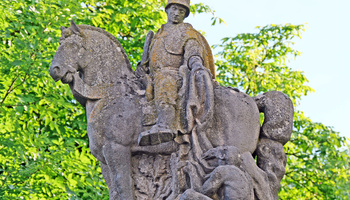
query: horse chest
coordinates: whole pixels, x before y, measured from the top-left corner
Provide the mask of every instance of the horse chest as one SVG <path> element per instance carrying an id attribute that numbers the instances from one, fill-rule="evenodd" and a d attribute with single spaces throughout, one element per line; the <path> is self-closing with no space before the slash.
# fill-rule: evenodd
<path id="1" fill-rule="evenodd" d="M 133 142 L 136 141 L 137 135 L 141 130 L 141 111 L 140 104 L 137 97 L 132 95 L 124 95 L 114 98 L 107 98 L 99 100 L 95 102 L 92 108 L 89 116 L 88 117 L 88 125 L 93 126 L 90 128 L 94 129 L 94 133 L 89 133 L 93 135 L 98 135 L 104 140 L 114 141 L 120 144 L 125 145 L 129 145 Z"/>

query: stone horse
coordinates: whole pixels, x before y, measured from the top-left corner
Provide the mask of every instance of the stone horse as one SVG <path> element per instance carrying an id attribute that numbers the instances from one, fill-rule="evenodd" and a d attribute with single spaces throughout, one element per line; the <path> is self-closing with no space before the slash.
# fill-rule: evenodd
<path id="1" fill-rule="evenodd" d="M 54 80 L 69 84 L 73 94 L 79 103 L 85 107 L 87 117 L 89 145 L 92 154 L 100 161 L 103 175 L 109 188 L 110 199 L 121 199 L 125 200 L 138 199 L 234 199 L 240 195 L 236 186 L 245 181 L 253 184 L 254 188 L 246 184 L 248 199 L 254 199 L 254 195 L 260 199 L 276 199 L 280 181 L 284 174 L 285 158 L 283 146 L 289 139 L 292 126 L 293 109 L 291 101 L 283 93 L 271 92 L 253 98 L 237 90 L 216 85 L 208 71 L 199 69 L 197 73 L 186 71 L 188 83 L 184 89 L 188 100 L 187 110 L 190 127 L 189 134 L 184 134 L 175 141 L 152 146 L 139 146 L 137 142 L 138 134 L 150 127 L 142 124 L 146 101 L 144 87 L 134 73 L 123 48 L 115 37 L 100 28 L 84 25 L 77 26 L 73 21 L 70 28 L 61 27 L 62 34 L 59 47 L 52 61 L 50 74 Z M 265 114 L 265 121 L 261 128 L 259 110 Z M 209 95 L 200 95 L 199 87 L 209 91 Z M 269 190 L 270 194 L 262 194 L 258 191 Z M 196 85 L 199 79 L 207 84 Z M 258 165 L 254 160 L 253 155 L 258 156 Z M 274 154 L 282 151 L 277 158 Z M 281 106 L 274 106 L 277 101 Z"/>

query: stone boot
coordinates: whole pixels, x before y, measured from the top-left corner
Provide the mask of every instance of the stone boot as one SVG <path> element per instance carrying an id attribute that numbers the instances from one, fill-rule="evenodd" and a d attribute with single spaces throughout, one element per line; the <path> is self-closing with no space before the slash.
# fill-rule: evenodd
<path id="1" fill-rule="evenodd" d="M 176 135 L 176 131 L 171 128 L 175 125 L 173 125 L 175 122 L 175 107 L 171 105 L 168 105 L 164 104 L 157 107 L 158 115 L 158 121 L 150 130 L 140 133 L 138 139 L 138 143 L 140 146 L 155 145 L 173 140 Z"/>

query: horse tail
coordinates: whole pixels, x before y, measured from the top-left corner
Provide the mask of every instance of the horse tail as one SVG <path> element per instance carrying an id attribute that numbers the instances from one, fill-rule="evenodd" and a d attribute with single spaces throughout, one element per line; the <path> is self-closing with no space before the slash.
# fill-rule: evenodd
<path id="1" fill-rule="evenodd" d="M 276 91 L 272 91 L 256 96 L 254 99 L 258 107 L 260 112 L 264 114 L 264 121 L 260 131 L 260 137 L 255 154 L 257 157 L 257 163 L 260 168 L 267 173 L 270 187 L 274 199 L 278 200 L 278 192 L 280 188 L 280 182 L 285 173 L 286 157 L 283 146 L 290 140 L 293 128 L 293 120 L 294 110 L 292 101 L 288 96 L 281 92 Z"/>

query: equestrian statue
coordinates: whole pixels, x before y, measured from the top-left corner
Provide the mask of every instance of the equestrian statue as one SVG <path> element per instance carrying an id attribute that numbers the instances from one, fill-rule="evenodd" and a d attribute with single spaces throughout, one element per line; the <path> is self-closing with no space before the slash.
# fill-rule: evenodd
<path id="1" fill-rule="evenodd" d="M 184 200 L 202 199 L 207 200 L 247 200 L 277 200 L 281 180 L 285 174 L 286 158 L 283 146 L 290 139 L 293 126 L 293 105 L 289 97 L 281 92 L 273 91 L 251 97 L 235 88 L 220 86 L 215 79 L 215 66 L 211 49 L 205 38 L 189 24 L 182 21 L 190 15 L 190 0 L 169 0 L 165 8 L 168 18 L 167 23 L 161 26 L 155 35 L 151 30 L 146 38 L 142 59 L 134 72 L 122 46 L 114 36 L 102 29 L 86 25 L 77 25 L 72 21 L 69 28 L 61 27 L 60 45 L 51 63 L 50 74 L 53 79 L 69 85 L 75 98 L 86 110 L 89 145 L 91 152 L 101 163 L 101 169 L 109 190 L 109 199 L 114 200 L 147 200 L 151 199 Z M 260 123 L 260 113 L 264 113 L 264 121 Z"/>

